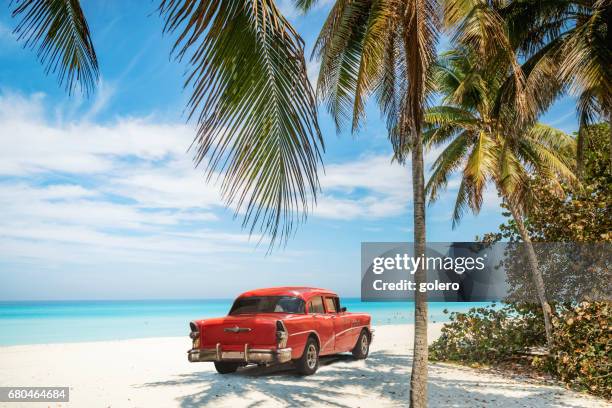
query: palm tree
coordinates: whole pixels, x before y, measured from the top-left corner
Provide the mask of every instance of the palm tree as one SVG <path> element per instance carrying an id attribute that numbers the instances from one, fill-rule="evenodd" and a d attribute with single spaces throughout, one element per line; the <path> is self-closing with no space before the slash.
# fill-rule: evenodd
<path id="1" fill-rule="evenodd" d="M 442 55 L 434 74 L 438 89 L 443 97 L 443 104 L 429 109 L 424 116 L 427 127 L 425 142 L 429 145 L 448 144 L 432 166 L 432 174 L 427 185 L 427 192 L 431 201 L 436 201 L 441 189 L 445 188 L 452 173 L 459 171 L 461 175 L 453 216 L 453 228 L 468 208 L 477 214 L 482 206 L 484 191 L 488 184 L 493 184 L 509 209 L 525 244 L 533 282 L 543 310 L 547 341 L 552 342 L 551 309 L 546 297 L 544 283 L 533 246 L 524 222 L 530 202 L 529 187 L 532 175 L 537 174 L 541 180 L 547 180 L 560 190 L 562 185 L 560 180 L 575 181 L 572 171 L 575 142 L 570 136 L 558 130 L 539 123 L 527 124 L 517 127 L 516 122 L 510 119 L 515 118 L 514 106 L 509 104 L 500 110 L 496 108 L 508 78 L 508 65 L 505 70 L 496 62 L 484 67 L 473 52 L 468 48 L 459 48 Z"/>
<path id="2" fill-rule="evenodd" d="M 360 1 L 336 0 L 317 39 L 313 52 L 321 61 L 317 87 L 318 97 L 325 102 L 339 130 L 349 121 L 353 132 L 358 130 L 365 117 L 364 109 L 367 97 L 374 93 L 382 114 L 386 117 L 390 140 L 396 157 L 402 162 L 411 154 L 413 192 L 414 254 L 424 254 L 426 242 L 425 225 L 425 198 L 422 137 L 421 127 L 428 88 L 428 73 L 434 61 L 439 21 L 436 0 L 382 0 Z M 415 323 L 414 354 L 411 378 L 410 403 L 412 407 L 427 407 L 427 298 L 425 293 L 417 292 L 415 296 Z M 426 280 L 426 271 L 420 268 L 415 275 L 415 280 L 418 285 Z M 306 9 L 313 4 L 313 0 L 302 0 L 301 5 Z"/>
<path id="3" fill-rule="evenodd" d="M 559 80 L 559 86 L 566 88 L 576 97 L 579 122 L 577 157 L 577 173 L 580 177 L 583 172 L 584 152 L 588 134 L 584 131 L 585 127 L 601 118 L 607 118 L 608 122 L 612 122 L 612 83 L 610 77 L 612 66 L 612 55 L 609 23 L 612 19 L 612 0 L 556 0 L 554 1 L 522 2 L 511 2 L 501 5 L 499 11 L 504 17 L 508 24 L 511 41 L 528 63 L 534 64 L 539 60 L 544 58 L 555 62 L 558 68 L 555 80 Z M 612 159 L 612 132 L 610 137 L 611 161 Z"/>
<path id="4" fill-rule="evenodd" d="M 316 199 L 319 188 L 317 168 L 321 161 L 323 142 L 318 126 L 314 93 L 308 81 L 303 53 L 304 42 L 271 0 L 162 0 L 158 10 L 165 21 L 164 32 L 178 34 L 172 51 L 178 60 L 185 59 L 188 69 L 184 86 L 192 91 L 187 108 L 189 117 L 197 120 L 197 133 L 194 141 L 196 166 L 206 163 L 205 170 L 208 179 L 222 175 L 222 191 L 226 204 L 235 208 L 236 214 L 244 214 L 243 226 L 270 236 L 272 246 L 276 242 L 285 242 L 297 224 L 303 220 Z M 98 62 L 87 22 L 78 0 L 16 0 L 11 3 L 13 17 L 18 18 L 15 34 L 24 45 L 35 50 L 47 73 L 55 73 L 70 93 L 78 89 L 88 95 L 94 90 L 99 74 Z"/>

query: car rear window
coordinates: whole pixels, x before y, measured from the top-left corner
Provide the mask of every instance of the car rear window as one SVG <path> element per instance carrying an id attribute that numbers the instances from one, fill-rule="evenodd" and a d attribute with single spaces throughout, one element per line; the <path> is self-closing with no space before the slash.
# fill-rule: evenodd
<path id="1" fill-rule="evenodd" d="M 304 301 L 299 298 L 287 296 L 263 296 L 261 297 L 248 297 L 238 298 L 234 303 L 230 311 L 229 315 L 264 313 L 304 313 Z"/>

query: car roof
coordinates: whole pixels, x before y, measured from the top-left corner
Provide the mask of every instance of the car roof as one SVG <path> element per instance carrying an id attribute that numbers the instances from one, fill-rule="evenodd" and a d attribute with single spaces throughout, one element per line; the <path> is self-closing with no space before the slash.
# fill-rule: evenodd
<path id="1" fill-rule="evenodd" d="M 315 295 L 329 295 L 338 296 L 334 292 L 326 289 L 311 287 L 287 286 L 282 287 L 263 288 L 251 290 L 243 293 L 238 297 L 261 296 L 295 296 L 303 299 L 307 299 Z"/>

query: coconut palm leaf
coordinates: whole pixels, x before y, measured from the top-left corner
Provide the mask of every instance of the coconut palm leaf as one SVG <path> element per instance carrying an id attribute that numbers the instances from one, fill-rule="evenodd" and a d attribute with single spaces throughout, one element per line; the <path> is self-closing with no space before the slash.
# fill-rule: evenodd
<path id="1" fill-rule="evenodd" d="M 530 162 L 536 168 L 538 172 L 549 174 L 549 179 L 558 179 L 566 181 L 572 184 L 577 182 L 576 178 L 572 170 L 575 166 L 575 158 L 576 142 L 572 137 L 557 129 L 541 124 L 537 124 L 531 128 L 519 142 L 520 146 L 520 150 L 527 149 L 533 152 Z"/>
<path id="2" fill-rule="evenodd" d="M 159 9 L 165 20 L 164 31 L 178 34 L 173 51 L 179 60 L 187 59 L 188 72 L 185 84 L 192 92 L 188 104 L 188 115 L 197 119 L 197 135 L 194 141 L 196 166 L 205 163 L 208 177 L 221 177 L 223 198 L 227 204 L 235 209 L 235 215 L 244 214 L 243 226 L 249 226 L 251 233 L 260 232 L 271 236 L 271 243 L 286 241 L 296 224 L 302 221 L 313 204 L 319 187 L 317 167 L 321 162 L 323 143 L 317 122 L 314 96 L 307 77 L 301 39 L 271 0 L 163 0 Z"/>
<path id="3" fill-rule="evenodd" d="M 45 72 L 56 74 L 60 85 L 64 85 L 67 91 L 71 94 L 78 86 L 87 96 L 94 90 L 99 74 L 98 63 L 88 25 L 78 0 L 15 0 L 12 4 L 12 16 L 20 19 L 14 31 L 19 41 L 24 42 L 24 47 L 36 50 L 37 57 L 45 67 Z"/>
<path id="4" fill-rule="evenodd" d="M 410 144 L 409 135 L 413 132 L 419 132 L 427 93 L 431 84 L 428 74 L 435 58 L 433 45 L 437 39 L 437 12 L 434 2 L 421 0 L 406 2 L 395 0 L 337 0 L 333 6 L 319 35 L 312 53 L 321 60 L 317 89 L 318 97 L 325 102 L 339 131 L 349 120 L 353 131 L 357 131 L 364 118 L 364 102 L 371 93 L 376 93 L 382 112 L 386 115 L 390 138 L 397 158 L 403 157 L 409 149 L 402 149 Z"/>
<path id="5" fill-rule="evenodd" d="M 466 211 L 470 210 L 469 201 L 469 197 L 467 184 L 466 180 L 462 178 L 460 182 L 454 207 L 452 217 L 452 229 L 456 228 Z"/>
<path id="6" fill-rule="evenodd" d="M 492 100 L 498 100 L 500 92 L 504 92 L 508 82 L 503 75 L 495 74 L 501 72 L 508 76 L 513 75 L 507 70 L 492 70 L 488 67 L 476 67 L 463 59 L 470 59 L 476 55 L 455 50 L 450 58 L 448 53 L 444 55 L 445 60 L 439 64 L 444 67 L 446 77 L 455 78 L 446 82 L 442 99 L 450 104 L 428 109 L 425 115 L 425 122 L 428 127 L 424 137 L 428 144 L 449 143 L 434 163 L 427 188 L 430 201 L 436 200 L 441 190 L 445 189 L 452 173 L 460 171 L 461 183 L 453 216 L 453 227 L 457 224 L 467 208 L 478 214 L 482 204 L 484 189 L 492 182 L 507 201 L 524 211 L 523 206 L 529 204 L 529 186 L 531 175 L 536 174 L 561 189 L 561 180 L 572 183 L 576 180 L 572 172 L 574 165 L 575 140 L 560 130 L 541 124 L 525 125 L 518 127 L 513 123 L 503 120 L 512 116 L 512 105 L 498 112 Z M 473 93 L 471 86 L 464 86 L 468 75 L 483 77 L 482 89 Z"/>
<path id="7" fill-rule="evenodd" d="M 445 125 L 460 125 L 466 128 L 474 127 L 478 125 L 478 120 L 472 112 L 457 106 L 449 105 L 430 107 L 425 113 L 424 118 L 424 122 L 429 125 L 436 125 L 440 126 Z"/>
<path id="8" fill-rule="evenodd" d="M 443 151 L 432 165 L 432 173 L 426 185 L 426 193 L 429 197 L 430 203 L 438 199 L 440 189 L 446 189 L 450 175 L 459 168 L 464 161 L 470 145 L 471 137 L 468 132 L 463 132 L 454 139 Z"/>
<path id="9" fill-rule="evenodd" d="M 428 147 L 437 146 L 446 143 L 461 132 L 466 131 L 476 130 L 480 124 L 478 120 L 471 112 L 455 106 L 437 106 L 429 108 L 425 113 L 424 120 L 427 129 L 423 132 L 423 144 Z"/>
<path id="10" fill-rule="evenodd" d="M 557 63 L 556 74 L 547 78 L 553 78 L 569 89 L 577 98 L 577 109 L 581 124 L 581 128 L 598 117 L 606 117 L 610 121 L 610 113 L 608 108 L 612 103 L 612 85 L 609 74 L 612 64 L 612 53 L 610 49 L 609 30 L 609 23 L 612 19 L 612 2 L 608 0 L 544 0 L 536 2 L 512 2 L 501 12 L 506 18 L 515 45 L 523 52 L 528 64 L 534 59 L 546 58 Z M 578 163 L 578 173 L 581 173 L 584 144 L 583 135 L 579 131 L 579 142 L 577 151 Z"/>
<path id="11" fill-rule="evenodd" d="M 555 100 L 564 92 L 566 85 L 559 79 L 558 74 L 560 67 L 560 59 L 558 54 L 553 52 L 561 43 L 561 39 L 555 39 L 540 49 L 530 58 L 520 66 L 525 78 L 525 85 L 523 89 L 527 98 L 531 101 L 530 105 L 530 111 L 525 113 L 525 120 L 527 124 L 531 124 L 552 105 Z M 501 86 L 494 103 L 493 114 L 499 117 L 502 122 L 509 125 L 516 123 L 515 116 L 512 109 L 505 109 L 513 98 L 516 91 L 514 78 L 507 77 Z"/>
<path id="12" fill-rule="evenodd" d="M 326 102 L 327 108 L 334 119 L 338 132 L 348 122 L 353 122 L 352 129 L 357 129 L 356 119 L 363 113 L 363 104 L 361 98 L 364 85 L 364 73 L 362 67 L 366 64 L 361 62 L 363 54 L 364 42 L 368 33 L 369 22 L 373 9 L 372 4 L 368 1 L 355 1 L 339 0 L 335 4 L 326 20 L 314 46 L 312 55 L 318 57 L 321 61 L 317 86 L 317 98 Z M 357 97 L 360 70 L 362 76 L 360 93 Z M 369 53 L 369 57 L 382 56 L 379 52 L 373 55 Z M 384 43 L 378 50 L 384 49 Z M 371 67 L 370 61 L 367 65 Z M 371 41 L 367 42 L 372 46 Z"/>
<path id="13" fill-rule="evenodd" d="M 423 116 L 427 102 L 426 98 L 430 91 L 428 78 L 436 59 L 435 46 L 437 42 L 439 22 L 438 2 L 429 0 L 416 0 L 403 3 L 405 8 L 399 15 L 403 16 L 402 35 L 406 52 L 405 59 L 407 84 L 400 123 L 405 130 L 396 134 L 391 133 L 391 141 L 395 152 L 401 155 L 407 152 L 406 148 L 423 142 L 417 138 L 420 134 Z"/>
<path id="14" fill-rule="evenodd" d="M 302 11 L 305 12 L 309 10 L 313 7 L 318 3 L 318 0 L 295 0 L 294 2 L 296 7 Z"/>
<path id="15" fill-rule="evenodd" d="M 381 63 L 388 55 L 390 43 L 395 35 L 394 30 L 397 23 L 392 0 L 378 0 L 373 3 L 366 25 L 361 52 L 361 56 L 359 64 L 359 70 L 357 75 L 354 93 L 352 128 L 353 132 L 357 131 L 360 125 L 365 118 L 365 100 L 379 85 L 382 76 L 386 74 L 384 67 Z"/>
<path id="16" fill-rule="evenodd" d="M 610 70 L 612 66 L 612 53 L 609 41 L 608 26 L 612 13 L 612 6 L 609 1 L 599 0 L 594 2 L 589 13 L 584 13 L 579 18 L 585 19 L 577 24 L 565 41 L 561 49 L 564 61 L 561 67 L 560 75 L 563 80 L 571 84 L 571 90 L 576 94 L 599 87 L 603 88 L 605 100 L 609 102 L 609 98 L 612 93 L 612 84 L 610 78 Z"/>
<path id="17" fill-rule="evenodd" d="M 482 130 L 478 132 L 471 150 L 467 158 L 465 166 L 463 170 L 463 176 L 469 181 L 469 185 L 471 189 L 470 194 L 470 205 L 477 213 L 480 209 L 482 204 L 483 191 L 487 183 L 492 177 L 496 163 L 495 150 L 495 146 L 488 133 Z"/>
<path id="18" fill-rule="evenodd" d="M 385 53 L 382 60 L 380 78 L 375 90 L 376 98 L 382 113 L 387 122 L 387 129 L 394 131 L 398 129 L 398 124 L 403 97 L 407 88 L 407 83 L 404 51 L 402 44 L 402 40 L 397 33 L 390 35 L 386 44 Z"/>
<path id="19" fill-rule="evenodd" d="M 468 47 L 476 52 L 479 58 L 474 61 L 482 66 L 491 65 L 491 61 L 497 60 L 513 73 L 512 77 L 516 91 L 513 100 L 518 115 L 517 119 L 522 121 L 524 115 L 533 110 L 530 106 L 531 101 L 527 98 L 523 91 L 525 79 L 514 48 L 510 42 L 506 23 L 499 13 L 500 2 L 492 2 L 468 0 L 444 0 L 445 27 L 450 31 L 453 43 L 458 46 Z"/>

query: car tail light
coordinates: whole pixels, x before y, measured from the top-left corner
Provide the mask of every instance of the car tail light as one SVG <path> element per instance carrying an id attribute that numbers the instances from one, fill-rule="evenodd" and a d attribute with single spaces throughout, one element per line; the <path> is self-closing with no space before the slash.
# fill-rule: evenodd
<path id="1" fill-rule="evenodd" d="M 276 323 L 276 332 L 277 344 L 278 348 L 284 348 L 287 346 L 288 334 L 286 327 L 282 321 L 278 320 Z"/>
<path id="2" fill-rule="evenodd" d="M 200 333 L 198 325 L 194 322 L 190 322 L 190 331 L 191 329 L 189 336 L 193 341 L 193 348 L 199 348 L 200 342 Z"/>

